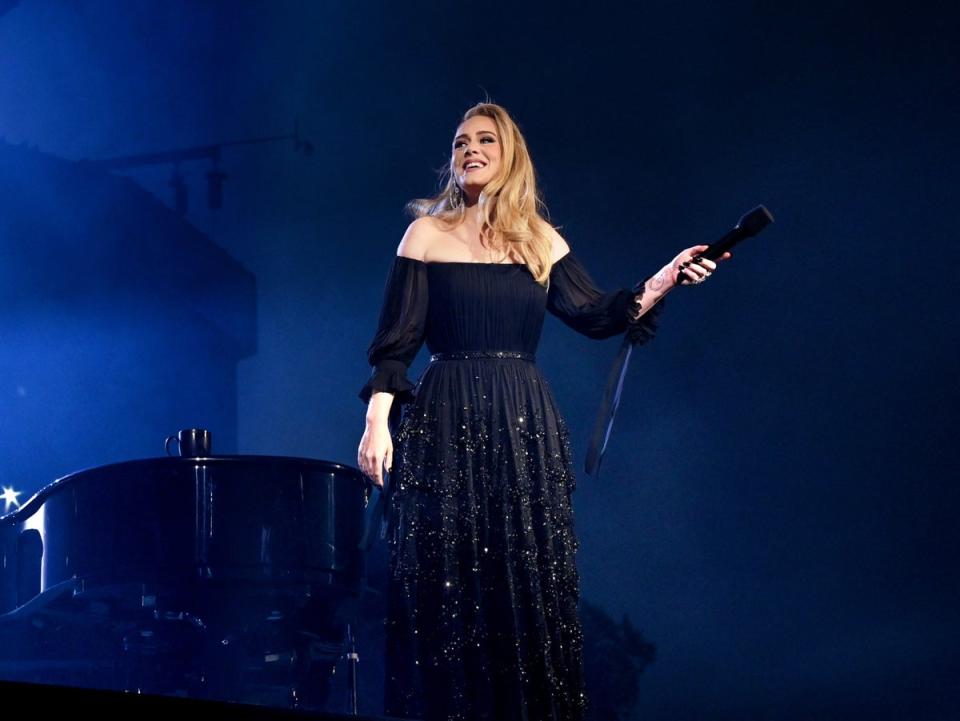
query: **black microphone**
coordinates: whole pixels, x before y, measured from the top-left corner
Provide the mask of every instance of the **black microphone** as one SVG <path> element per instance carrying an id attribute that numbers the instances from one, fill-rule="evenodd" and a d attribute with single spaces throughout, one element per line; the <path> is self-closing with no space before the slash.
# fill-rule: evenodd
<path id="1" fill-rule="evenodd" d="M 695 257 L 694 261 L 704 258 L 716 262 L 728 251 L 741 241 L 756 235 L 769 225 L 774 222 L 773 216 L 765 206 L 759 205 L 742 216 L 736 225 L 719 240 L 709 246 L 707 250 Z M 687 284 L 692 283 L 681 271 L 680 276 L 681 281 L 686 280 Z"/>

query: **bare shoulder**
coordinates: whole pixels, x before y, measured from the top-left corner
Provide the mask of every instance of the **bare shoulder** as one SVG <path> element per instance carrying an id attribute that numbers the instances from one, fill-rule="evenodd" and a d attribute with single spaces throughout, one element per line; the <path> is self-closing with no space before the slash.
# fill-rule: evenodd
<path id="1" fill-rule="evenodd" d="M 558 261 L 570 251 L 569 245 L 556 229 L 551 226 L 549 232 L 552 244 L 551 253 L 551 262 L 555 263 Z"/>
<path id="2" fill-rule="evenodd" d="M 397 255 L 421 261 L 425 261 L 429 248 L 435 241 L 439 233 L 435 219 L 429 216 L 423 216 L 412 221 L 403 236 L 397 249 Z"/>

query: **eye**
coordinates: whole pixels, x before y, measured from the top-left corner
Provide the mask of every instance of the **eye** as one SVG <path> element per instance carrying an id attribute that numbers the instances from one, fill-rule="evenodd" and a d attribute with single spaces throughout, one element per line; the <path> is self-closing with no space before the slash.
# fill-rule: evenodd
<path id="1" fill-rule="evenodd" d="M 492 143 L 497 142 L 495 138 L 491 136 L 485 136 L 481 139 L 480 143 Z"/>
<path id="2" fill-rule="evenodd" d="M 455 150 L 458 149 L 466 144 L 464 140 L 459 140 L 454 143 L 453 147 Z"/>

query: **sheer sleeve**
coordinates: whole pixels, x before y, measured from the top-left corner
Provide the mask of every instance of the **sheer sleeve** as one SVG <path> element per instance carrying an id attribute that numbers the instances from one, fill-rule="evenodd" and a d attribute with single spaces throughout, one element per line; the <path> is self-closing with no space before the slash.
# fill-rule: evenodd
<path id="1" fill-rule="evenodd" d="M 396 255 L 388 275 L 377 331 L 367 351 L 368 360 L 373 369 L 371 376 L 358 395 L 366 403 L 374 392 L 384 391 L 395 394 L 394 407 L 412 400 L 412 391 L 415 386 L 407 377 L 407 369 L 416 356 L 424 340 L 428 300 L 428 285 L 426 264 L 417 260 Z"/>
<path id="2" fill-rule="evenodd" d="M 550 274 L 547 305 L 549 311 L 578 332 L 591 338 L 602 339 L 626 332 L 634 343 L 641 344 L 651 339 L 656 331 L 662 301 L 635 321 L 630 312 L 634 296 L 642 297 L 646 280 L 637 283 L 633 288 L 606 292 L 598 289 L 581 263 L 570 251 L 553 265 Z"/>

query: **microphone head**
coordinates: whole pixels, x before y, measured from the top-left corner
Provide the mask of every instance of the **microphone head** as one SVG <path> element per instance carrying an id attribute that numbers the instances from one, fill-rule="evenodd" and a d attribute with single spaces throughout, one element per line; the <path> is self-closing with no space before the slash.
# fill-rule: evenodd
<path id="1" fill-rule="evenodd" d="M 765 206 L 760 205 L 745 214 L 737 224 L 737 228 L 739 229 L 744 237 L 750 237 L 760 232 L 774 221 L 773 216 Z"/>

